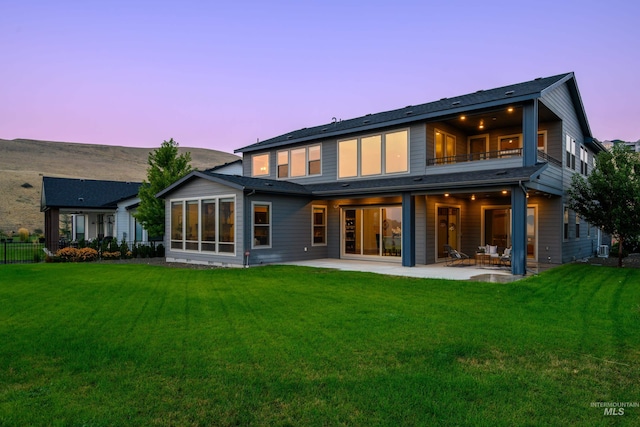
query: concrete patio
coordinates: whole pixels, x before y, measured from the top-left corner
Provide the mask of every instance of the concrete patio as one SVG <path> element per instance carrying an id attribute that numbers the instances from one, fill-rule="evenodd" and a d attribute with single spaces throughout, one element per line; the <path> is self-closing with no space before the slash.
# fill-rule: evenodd
<path id="1" fill-rule="evenodd" d="M 509 282 L 518 280 L 527 276 L 513 276 L 508 268 L 486 267 L 481 267 L 474 265 L 464 265 L 448 266 L 443 263 L 410 267 L 403 267 L 399 263 L 391 262 L 369 261 L 334 259 L 320 259 L 314 260 L 285 263 L 282 264 L 352 271 L 357 271 L 399 276 L 419 278 L 432 278 L 456 280 L 465 280 L 491 282 Z M 528 274 L 535 274 L 538 270 L 536 265 Z"/>

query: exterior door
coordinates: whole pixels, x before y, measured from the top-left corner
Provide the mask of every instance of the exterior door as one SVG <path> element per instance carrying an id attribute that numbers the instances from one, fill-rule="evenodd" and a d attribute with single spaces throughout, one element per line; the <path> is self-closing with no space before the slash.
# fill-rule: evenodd
<path id="1" fill-rule="evenodd" d="M 443 258 L 448 255 L 445 251 L 444 247 L 447 245 L 454 249 L 459 250 L 459 237 L 460 215 L 460 208 L 448 206 L 441 206 L 437 208 L 437 252 L 439 258 Z"/>

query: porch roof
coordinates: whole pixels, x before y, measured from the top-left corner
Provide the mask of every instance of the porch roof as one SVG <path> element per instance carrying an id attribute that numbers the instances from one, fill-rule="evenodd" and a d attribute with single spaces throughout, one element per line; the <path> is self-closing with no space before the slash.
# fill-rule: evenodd
<path id="1" fill-rule="evenodd" d="M 412 105 L 399 109 L 367 115 L 352 119 L 336 121 L 326 124 L 294 131 L 235 150 L 235 152 L 244 153 L 325 138 L 336 137 L 358 131 L 367 131 L 384 127 L 405 125 L 413 122 L 432 119 L 481 109 L 526 101 L 542 97 L 545 92 L 565 82 L 570 82 L 569 86 L 581 124 L 586 134 L 591 135 L 575 80 L 574 74 L 571 72 L 510 85 L 449 98 L 443 98 L 437 101 L 416 105 Z"/>
<path id="2" fill-rule="evenodd" d="M 241 191 L 313 197 L 336 197 L 355 196 L 367 194 L 382 194 L 406 192 L 426 192 L 438 190 L 447 191 L 506 186 L 530 181 L 547 167 L 547 163 L 539 163 L 533 166 L 525 167 L 504 168 L 433 175 L 412 175 L 371 179 L 363 179 L 304 185 L 282 180 L 266 179 L 195 171 L 157 194 L 157 197 L 165 197 L 173 191 L 194 179 L 199 178 L 223 184 Z"/>
<path id="3" fill-rule="evenodd" d="M 51 208 L 80 209 L 115 209 L 119 201 L 137 196 L 141 183 L 134 182 L 95 180 L 49 177 L 43 177 L 41 199 L 41 212 Z"/>

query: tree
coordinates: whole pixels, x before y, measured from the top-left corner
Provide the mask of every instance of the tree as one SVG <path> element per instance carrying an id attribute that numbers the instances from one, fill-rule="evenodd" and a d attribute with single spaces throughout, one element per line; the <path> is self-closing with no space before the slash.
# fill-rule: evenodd
<path id="1" fill-rule="evenodd" d="M 165 207 L 164 200 L 156 198 L 156 194 L 192 171 L 191 163 L 191 154 L 188 152 L 178 155 L 178 143 L 172 138 L 168 141 L 164 141 L 160 147 L 149 154 L 148 158 L 147 179 L 142 184 L 139 190 L 138 197 L 142 200 L 134 216 L 148 232 L 150 236 L 164 236 L 165 220 Z"/>
<path id="2" fill-rule="evenodd" d="M 622 255 L 624 242 L 640 235 L 640 156 L 622 144 L 615 144 L 612 150 L 599 153 L 596 159 L 596 166 L 586 179 L 579 174 L 573 174 L 571 186 L 568 191 L 569 199 L 568 206 L 588 222 L 601 228 L 606 232 L 619 240 L 618 266 L 622 268 Z"/>

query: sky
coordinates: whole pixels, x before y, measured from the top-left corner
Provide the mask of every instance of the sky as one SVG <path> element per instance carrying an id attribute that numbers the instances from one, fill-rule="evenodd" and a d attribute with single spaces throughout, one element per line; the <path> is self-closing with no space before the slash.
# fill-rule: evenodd
<path id="1" fill-rule="evenodd" d="M 593 136 L 602 141 L 616 139 L 636 142 L 640 137 L 640 1 L 546 0 L 535 1 L 397 0 L 198 1 L 95 0 L 0 0 L 0 139 L 17 138 L 154 148 L 173 137 L 182 147 L 200 147 L 227 152 L 298 129 L 330 123 L 332 118 L 347 119 L 567 72 L 574 71 Z"/>

